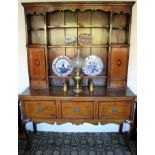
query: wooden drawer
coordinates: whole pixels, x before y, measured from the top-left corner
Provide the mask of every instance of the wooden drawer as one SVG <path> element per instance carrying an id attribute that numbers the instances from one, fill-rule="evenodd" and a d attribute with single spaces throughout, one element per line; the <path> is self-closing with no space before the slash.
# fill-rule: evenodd
<path id="1" fill-rule="evenodd" d="M 24 101 L 24 108 L 25 116 L 28 118 L 56 118 L 56 106 L 55 101 Z"/>
<path id="2" fill-rule="evenodd" d="M 93 118 L 93 102 L 89 102 L 75 101 L 62 101 L 62 118 L 78 118 L 82 119 Z"/>
<path id="3" fill-rule="evenodd" d="M 130 117 L 131 109 L 131 102 L 129 101 L 120 101 L 116 102 L 100 102 L 99 105 L 99 118 L 108 118 L 106 117 L 113 118 L 128 118 Z"/>

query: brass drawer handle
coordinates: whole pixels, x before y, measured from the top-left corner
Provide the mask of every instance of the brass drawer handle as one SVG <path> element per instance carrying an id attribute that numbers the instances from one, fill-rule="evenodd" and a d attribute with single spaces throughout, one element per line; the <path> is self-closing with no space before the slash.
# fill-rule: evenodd
<path id="1" fill-rule="evenodd" d="M 78 107 L 73 110 L 76 112 L 80 112 L 80 108 Z"/>
<path id="2" fill-rule="evenodd" d="M 117 112 L 117 108 L 114 108 L 113 106 L 112 111 L 113 112 Z"/>
<path id="3" fill-rule="evenodd" d="M 37 113 L 38 112 L 40 112 L 44 111 L 44 108 L 36 108 Z"/>

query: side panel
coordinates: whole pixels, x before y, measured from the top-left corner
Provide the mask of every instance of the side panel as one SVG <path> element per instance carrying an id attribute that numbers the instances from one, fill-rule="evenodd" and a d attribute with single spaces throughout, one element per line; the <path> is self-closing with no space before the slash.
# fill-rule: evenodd
<path id="1" fill-rule="evenodd" d="M 36 89 L 42 89 L 47 88 L 47 82 L 46 63 L 45 48 L 43 47 L 28 47 L 28 58 L 29 70 L 30 84 L 31 88 Z"/>
<path id="2" fill-rule="evenodd" d="M 110 56 L 109 77 L 109 86 L 112 87 L 124 87 L 126 86 L 127 74 L 128 58 L 128 48 L 124 47 L 112 47 L 111 50 Z"/>

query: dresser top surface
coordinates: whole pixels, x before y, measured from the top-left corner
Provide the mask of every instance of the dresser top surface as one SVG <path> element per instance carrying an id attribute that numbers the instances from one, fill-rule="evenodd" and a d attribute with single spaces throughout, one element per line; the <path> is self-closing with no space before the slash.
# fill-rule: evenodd
<path id="1" fill-rule="evenodd" d="M 72 97 L 135 97 L 136 95 L 128 88 L 124 88 L 118 89 L 102 87 L 95 87 L 93 92 L 90 92 L 88 88 L 89 87 L 85 87 L 81 88 L 84 90 L 82 92 L 78 94 L 73 92 L 73 87 L 69 87 L 67 91 L 68 92 L 64 92 L 62 88 L 63 87 L 52 87 L 54 88 L 44 89 L 36 90 L 38 89 L 31 89 L 27 88 L 24 92 L 19 95 L 23 97 L 29 96 L 40 97 Z"/>
<path id="2" fill-rule="evenodd" d="M 134 1 L 84 1 L 86 2 L 82 1 L 66 1 L 68 2 L 64 1 L 61 1 L 57 2 L 24 2 L 22 3 L 24 7 L 25 6 L 31 6 L 36 5 L 41 6 L 55 4 L 108 4 L 123 5 L 132 5 L 136 2 Z"/>

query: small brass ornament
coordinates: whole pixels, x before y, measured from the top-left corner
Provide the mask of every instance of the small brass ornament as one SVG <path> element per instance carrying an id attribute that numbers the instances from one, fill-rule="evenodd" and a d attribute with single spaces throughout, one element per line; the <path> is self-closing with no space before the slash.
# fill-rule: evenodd
<path id="1" fill-rule="evenodd" d="M 93 92 L 94 90 L 94 83 L 92 82 L 90 82 L 89 88 L 90 92 Z"/>
<path id="2" fill-rule="evenodd" d="M 66 81 L 63 83 L 63 91 L 66 92 L 67 92 L 68 87 Z"/>

